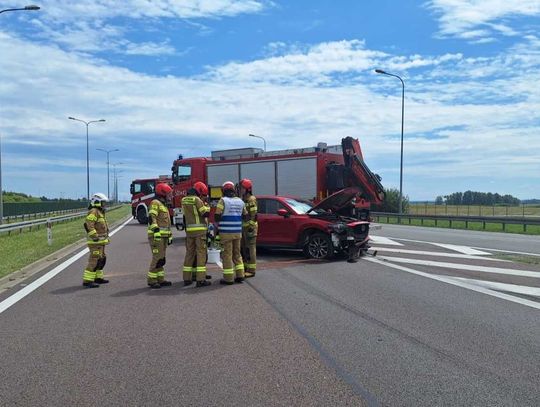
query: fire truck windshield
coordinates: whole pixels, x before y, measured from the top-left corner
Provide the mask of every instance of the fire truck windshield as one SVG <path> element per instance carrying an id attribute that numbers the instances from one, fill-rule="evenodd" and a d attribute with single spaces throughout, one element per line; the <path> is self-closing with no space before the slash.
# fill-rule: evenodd
<path id="1" fill-rule="evenodd" d="M 178 166 L 174 168 L 173 177 L 174 182 L 176 183 L 189 180 L 191 177 L 191 165 L 187 164 L 183 164 Z"/>

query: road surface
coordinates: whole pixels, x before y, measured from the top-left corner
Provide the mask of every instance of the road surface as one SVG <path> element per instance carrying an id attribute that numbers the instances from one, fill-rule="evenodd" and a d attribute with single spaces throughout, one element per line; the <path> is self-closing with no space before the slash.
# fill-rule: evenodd
<path id="1" fill-rule="evenodd" d="M 540 267 L 502 261 L 485 252 L 478 254 L 470 247 L 483 247 L 483 241 L 464 246 L 433 235 L 429 243 L 404 241 L 383 227 L 372 245 L 379 252 L 356 263 L 306 261 L 298 253 L 262 251 L 259 274 L 246 283 L 232 286 L 182 287 L 180 271 L 184 253 L 182 232 L 177 232 L 167 258 L 167 273 L 174 286 L 150 291 L 145 285 L 145 274 L 150 257 L 145 228 L 131 221 L 114 236 L 108 250 L 110 284 L 87 291 L 80 287 L 85 257 L 77 260 L 26 296 L 5 309 L 5 303 L 24 290 L 20 285 L 0 295 L 0 322 L 1 342 L 0 405 L 159 406 L 359 406 L 396 405 L 403 406 L 540 405 L 540 296 L 535 295 L 540 275 Z M 531 291 L 524 294 L 484 282 L 526 287 Z M 219 267 L 211 266 L 214 283 L 219 277 Z M 46 274 L 47 270 L 25 283 L 29 284 Z M 410 232 L 409 240 L 424 240 L 414 236 Z"/>

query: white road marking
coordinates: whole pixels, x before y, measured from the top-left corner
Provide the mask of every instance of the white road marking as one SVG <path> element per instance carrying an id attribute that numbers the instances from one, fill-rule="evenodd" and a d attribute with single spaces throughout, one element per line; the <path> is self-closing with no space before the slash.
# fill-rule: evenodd
<path id="1" fill-rule="evenodd" d="M 435 243 L 431 243 L 434 245 L 451 250 L 456 251 L 460 253 L 472 255 L 491 255 L 491 253 L 481 251 L 474 249 L 470 247 L 458 245 L 449 244 Z"/>
<path id="2" fill-rule="evenodd" d="M 505 262 L 510 262 L 509 260 L 505 260 L 496 258 L 488 257 L 480 257 L 473 255 L 451 253 L 437 252 L 427 251 L 411 250 L 395 248 L 387 247 L 375 247 L 373 246 L 369 249 L 372 251 L 383 251 L 397 253 L 408 254 L 425 255 L 430 256 L 445 257 L 467 259 L 471 259 L 475 260 L 479 259 L 483 260 Z"/>
<path id="3" fill-rule="evenodd" d="M 375 243 L 378 244 L 388 245 L 403 246 L 403 244 L 396 242 L 388 238 L 379 236 L 370 236 L 370 241 Z"/>
<path id="4" fill-rule="evenodd" d="M 484 251 L 491 251 L 504 253 L 515 254 L 519 254 L 533 256 L 540 257 L 540 253 L 523 252 L 519 251 L 515 251 L 499 249 L 480 247 L 475 246 L 471 246 L 471 249 L 472 248 Z M 417 243 L 421 243 L 434 244 L 434 242 L 419 240 L 410 239 L 402 238 L 391 238 L 393 239 L 401 241 Z"/>
<path id="5" fill-rule="evenodd" d="M 470 279 L 459 277 L 446 276 L 449 278 L 469 283 L 490 289 L 494 290 L 526 295 L 538 297 L 540 298 L 540 288 L 536 287 L 523 286 L 519 285 L 503 283 L 482 280 Z"/>
<path id="6" fill-rule="evenodd" d="M 62 263 L 39 278 L 15 293 L 1 302 L 0 303 L 0 314 L 22 299 L 48 281 L 64 270 L 83 256 L 88 253 L 88 247 Z M 129 219 L 109 234 L 112 236 L 120 230 L 132 220 L 131 216 Z"/>
<path id="7" fill-rule="evenodd" d="M 479 271 L 477 272 L 493 273 L 526 277 L 540 278 L 540 272 L 519 270 L 512 270 L 504 268 L 470 265 L 466 264 L 441 262 L 425 260 L 413 259 L 397 257 L 377 256 L 380 258 L 392 262 L 404 263 L 428 266 L 455 269 L 460 270 Z"/>
<path id="8" fill-rule="evenodd" d="M 385 262 L 375 258 L 366 257 L 364 260 L 410 273 L 442 282 L 456 286 L 485 294 L 530 307 L 537 309 L 540 309 L 540 303 L 506 294 L 495 291 L 489 289 L 453 279 L 444 276 L 434 275 L 409 268 L 403 266 Z"/>

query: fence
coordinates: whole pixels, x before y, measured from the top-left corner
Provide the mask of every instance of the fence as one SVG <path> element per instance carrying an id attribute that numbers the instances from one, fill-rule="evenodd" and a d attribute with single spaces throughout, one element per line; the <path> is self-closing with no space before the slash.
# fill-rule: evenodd
<path id="1" fill-rule="evenodd" d="M 53 217 L 49 219 L 41 219 L 29 221 L 0 225 L 0 233 L 8 233 L 8 235 L 15 231 L 22 233 L 26 229 L 31 231 L 35 228 L 40 229 L 40 227 L 44 225 L 69 221 L 82 217 L 86 216 L 87 211 L 79 211 L 71 214 Z M 121 207 L 123 205 L 118 205 L 108 208 L 108 212 Z"/>
<path id="2" fill-rule="evenodd" d="M 527 226 L 540 226 L 540 218 L 514 217 L 472 216 L 456 216 L 434 215 L 426 215 L 404 214 L 400 215 L 395 213 L 371 212 L 371 216 L 375 218 L 378 222 L 382 218 L 386 218 L 386 222 L 390 224 L 390 219 L 396 219 L 398 223 L 405 223 L 402 221 L 406 220 L 408 224 L 412 224 L 412 220 L 419 220 L 422 226 L 426 220 L 433 221 L 437 227 L 439 222 L 447 222 L 452 229 L 452 222 L 464 222 L 467 229 L 470 223 L 481 223 L 484 230 L 486 229 L 486 224 L 502 224 L 502 231 L 506 231 L 506 225 L 522 225 L 524 233 L 527 231 Z"/>
<path id="3" fill-rule="evenodd" d="M 510 216 L 515 217 L 520 216 L 524 217 L 531 216 L 540 216 L 540 205 L 536 204 L 524 205 L 492 205 L 488 206 L 476 205 L 445 205 L 447 204 L 438 205 L 427 203 L 419 203 L 409 204 L 409 213 L 418 215 L 473 216 Z"/>
<path id="4" fill-rule="evenodd" d="M 89 205 L 86 201 L 45 201 L 41 202 L 4 202 L 3 207 L 5 217 L 9 217 L 39 213 L 46 213 L 85 208 Z"/>

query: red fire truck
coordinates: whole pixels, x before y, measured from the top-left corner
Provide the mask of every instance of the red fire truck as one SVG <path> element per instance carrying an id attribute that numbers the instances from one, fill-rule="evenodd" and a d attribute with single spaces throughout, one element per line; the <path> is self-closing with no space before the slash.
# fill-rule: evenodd
<path id="1" fill-rule="evenodd" d="M 275 195 L 297 197 L 317 203 L 335 192 L 351 186 L 357 187 L 360 191 L 355 200 L 354 207 L 346 208 L 358 218 L 368 220 L 370 204 L 380 204 L 384 199 L 384 189 L 377 174 L 372 173 L 364 162 L 358 139 L 348 137 L 343 139 L 341 145 L 329 146 L 325 143 L 318 143 L 316 147 L 312 147 L 274 151 L 266 151 L 256 148 L 247 148 L 213 151 L 210 157 L 185 158 L 180 156 L 174 162 L 172 168 L 173 196 L 173 222 L 179 227 L 183 227 L 183 215 L 181 211 L 181 200 L 196 181 L 201 181 L 210 186 L 210 199 L 215 200 L 221 197 L 221 185 L 226 181 L 238 182 L 245 177 L 253 180 L 256 195 Z"/>
<path id="2" fill-rule="evenodd" d="M 172 186 L 172 180 L 170 176 L 166 175 L 161 175 L 157 178 L 140 179 L 133 180 L 130 186 L 130 192 L 132 196 L 131 204 L 133 217 L 137 219 L 139 223 L 144 224 L 148 223 L 148 208 L 155 195 L 155 188 L 158 183 L 167 183 Z M 170 211 L 172 217 L 173 211 L 171 208 Z"/>

